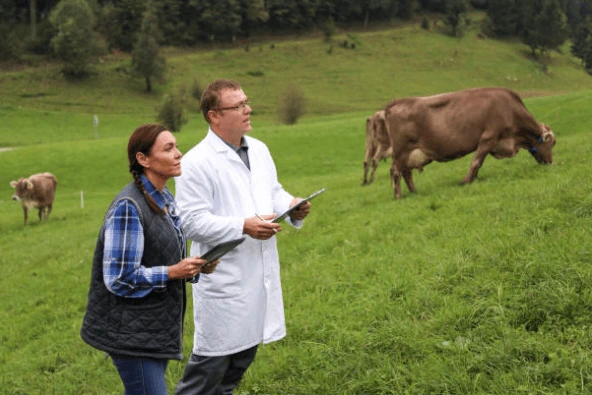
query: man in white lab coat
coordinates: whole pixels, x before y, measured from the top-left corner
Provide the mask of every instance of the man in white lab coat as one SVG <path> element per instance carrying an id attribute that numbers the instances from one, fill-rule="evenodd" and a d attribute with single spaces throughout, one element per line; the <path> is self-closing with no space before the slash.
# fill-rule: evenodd
<path id="1" fill-rule="evenodd" d="M 245 241 L 222 258 L 214 273 L 200 276 L 199 281 L 193 285 L 193 298 L 195 327 L 193 351 L 176 391 L 177 395 L 208 395 L 231 394 L 254 359 L 258 345 L 282 339 L 286 334 L 280 276 L 279 259 L 275 235 L 282 230 L 280 224 L 267 222 L 300 201 L 284 190 L 278 181 L 275 164 L 266 145 L 259 140 L 246 136 L 251 129 L 249 100 L 238 83 L 230 80 L 217 80 L 208 85 L 199 104 L 210 127 L 205 138 L 185 154 L 182 160 L 182 175 L 176 178 L 176 196 L 186 237 L 192 240 L 191 256 L 200 255 L 219 243 L 243 237 Z M 310 202 L 306 202 L 285 220 L 289 224 L 299 229 L 310 208 Z"/>

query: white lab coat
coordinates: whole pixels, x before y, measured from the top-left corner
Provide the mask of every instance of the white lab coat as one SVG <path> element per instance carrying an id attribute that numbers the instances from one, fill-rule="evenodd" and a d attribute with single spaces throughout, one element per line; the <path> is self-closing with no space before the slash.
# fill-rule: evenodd
<path id="1" fill-rule="evenodd" d="M 288 209 L 293 196 L 286 192 L 278 182 L 276 168 L 267 146 L 259 140 L 245 136 L 247 140 L 250 171 L 235 152 L 210 129 L 206 137 L 198 144 L 185 154 L 182 160 L 182 175 L 176 178 L 176 198 L 183 222 L 183 229 L 187 238 L 192 240 L 191 256 L 201 255 L 218 243 L 246 236 L 245 241 L 222 258 L 213 274 L 202 274 L 198 283 L 193 285 L 193 296 L 195 328 L 193 354 L 211 356 L 227 355 L 244 350 L 261 343 L 268 343 L 283 338 L 286 333 L 276 236 L 264 241 L 254 239 L 243 233 L 244 219 L 259 214 L 279 214 Z M 288 219 L 287 223 L 300 228 L 302 222 Z"/>

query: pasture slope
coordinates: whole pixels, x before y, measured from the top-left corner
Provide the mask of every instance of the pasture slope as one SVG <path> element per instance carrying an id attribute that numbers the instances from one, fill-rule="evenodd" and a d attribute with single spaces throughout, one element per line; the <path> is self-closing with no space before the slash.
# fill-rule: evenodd
<path id="1" fill-rule="evenodd" d="M 107 58 L 90 80 L 65 82 L 54 65 L 0 72 L 0 147 L 16 149 L 0 152 L 0 274 L 0 394 L 119 394 L 124 391 L 109 360 L 82 342 L 78 334 L 86 302 L 92 253 L 104 211 L 114 195 L 128 182 L 125 147 L 133 127 L 154 119 L 153 108 L 162 93 L 196 77 L 205 82 L 220 76 L 239 79 L 254 102 L 253 135 L 269 143 L 284 187 L 300 196 L 325 186 L 328 192 L 314 200 L 312 213 L 301 231 L 286 229 L 278 235 L 288 331 L 286 339 L 261 348 L 237 395 L 451 394 L 592 394 L 592 249 L 591 136 L 592 80 L 567 53 L 552 53 L 547 74 L 527 57 L 528 49 L 517 43 L 479 39 L 473 30 L 460 40 L 410 25 L 382 31 L 345 33 L 333 40 L 356 40 L 356 51 L 335 47 L 330 56 L 319 38 L 252 46 L 249 53 L 240 48 L 206 52 L 169 49 L 170 80 L 151 97 L 142 93 L 140 85 L 115 72 L 127 59 Z M 388 177 L 388 163 L 380 163 L 375 184 L 361 188 L 365 117 L 393 97 L 443 92 L 475 86 L 508 86 L 531 98 L 524 100 L 537 119 L 551 125 L 557 136 L 553 166 L 538 166 L 526 151 L 506 161 L 487 158 L 476 182 L 460 187 L 471 157 L 443 164 L 432 164 L 415 177 L 418 193 L 412 196 L 403 188 L 403 199 L 394 201 Z M 23 226 L 19 203 L 11 201 L 10 180 L 41 171 L 53 171 L 59 183 L 50 221 Z M 303 87 L 308 97 L 308 115 L 291 128 L 274 123 L 274 109 L 280 91 L 291 81 Z M 184 152 L 204 135 L 205 123 L 195 111 L 177 137 Z M 171 362 L 166 376 L 171 394 L 183 370 L 184 362 Z M 191 352 L 193 327 L 190 314 L 186 316 L 185 356 Z M 100 115 L 99 138 L 94 137 L 92 114 Z"/>

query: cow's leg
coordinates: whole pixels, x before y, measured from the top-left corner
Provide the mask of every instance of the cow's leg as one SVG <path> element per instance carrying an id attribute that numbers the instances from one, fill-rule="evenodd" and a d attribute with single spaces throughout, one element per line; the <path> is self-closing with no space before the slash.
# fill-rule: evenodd
<path id="1" fill-rule="evenodd" d="M 370 178 L 369 183 L 373 182 L 375 178 L 375 173 L 377 169 L 379 162 L 379 160 L 383 157 L 384 153 L 384 152 L 381 145 L 379 145 L 376 152 L 372 158 L 372 170 Z"/>
<path id="2" fill-rule="evenodd" d="M 368 174 L 369 168 L 369 164 L 367 160 L 365 160 L 364 163 L 364 170 L 363 177 L 362 186 L 368 184 L 367 176 Z"/>
<path id="3" fill-rule="evenodd" d="M 372 169 L 369 181 L 368 182 L 368 183 L 372 183 L 375 179 L 375 173 L 378 166 L 378 160 L 375 158 L 373 158 L 372 161 Z"/>
<path id="4" fill-rule="evenodd" d="M 462 182 L 462 184 L 469 184 L 477 178 L 478 172 L 483 163 L 486 156 L 489 150 L 481 145 L 480 144 L 472 159 L 469 170 Z"/>
<path id="5" fill-rule="evenodd" d="M 46 217 L 44 218 L 48 219 L 50 214 L 52 210 L 52 204 L 50 204 L 47 206 Z"/>
<path id="6" fill-rule="evenodd" d="M 38 211 L 38 215 L 40 223 L 41 222 L 43 218 L 44 214 L 44 206 L 39 206 Z"/>
<path id="7" fill-rule="evenodd" d="M 24 218 L 24 224 L 26 227 L 28 220 L 28 208 L 24 205 L 21 207 L 23 208 Z"/>
<path id="8" fill-rule="evenodd" d="M 395 199 L 399 199 L 401 197 L 400 182 L 401 175 L 397 167 L 395 160 L 393 160 L 390 170 L 392 186 L 393 186 L 394 196 Z"/>
<path id="9" fill-rule="evenodd" d="M 416 191 L 412 178 L 412 170 L 411 168 L 407 168 L 403 170 L 402 175 L 410 192 L 415 193 Z"/>
<path id="10" fill-rule="evenodd" d="M 485 131 L 482 135 L 479 141 L 477 148 L 473 157 L 471 163 L 469 170 L 462 182 L 462 184 L 469 184 L 477 178 L 478 172 L 482 165 L 488 153 L 490 153 L 494 147 L 497 143 L 496 136 L 500 136 L 503 132 L 503 130 L 490 129 Z"/>

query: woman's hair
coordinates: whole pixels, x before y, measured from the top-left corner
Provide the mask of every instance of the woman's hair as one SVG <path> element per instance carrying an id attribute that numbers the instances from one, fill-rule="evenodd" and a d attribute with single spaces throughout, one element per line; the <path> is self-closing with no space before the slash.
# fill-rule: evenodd
<path id="1" fill-rule="evenodd" d="M 133 177 L 135 184 L 144 195 L 150 208 L 155 212 L 160 214 L 164 214 L 164 212 L 147 192 L 145 189 L 141 180 L 141 176 L 144 172 L 144 167 L 138 162 L 136 157 L 137 153 L 141 152 L 145 155 L 148 156 L 151 149 L 160 133 L 169 129 L 164 126 L 159 124 L 143 124 L 134 131 L 130 137 L 128 144 L 128 150 L 129 170 Z"/>
<path id="2" fill-rule="evenodd" d="M 220 92 L 227 89 L 232 90 L 237 90 L 241 89 L 241 85 L 237 82 L 227 79 L 219 79 L 210 83 L 203 92 L 200 101 L 200 107 L 205 119 L 209 124 L 210 120 L 208 114 L 209 110 L 214 110 L 220 107 Z"/>

